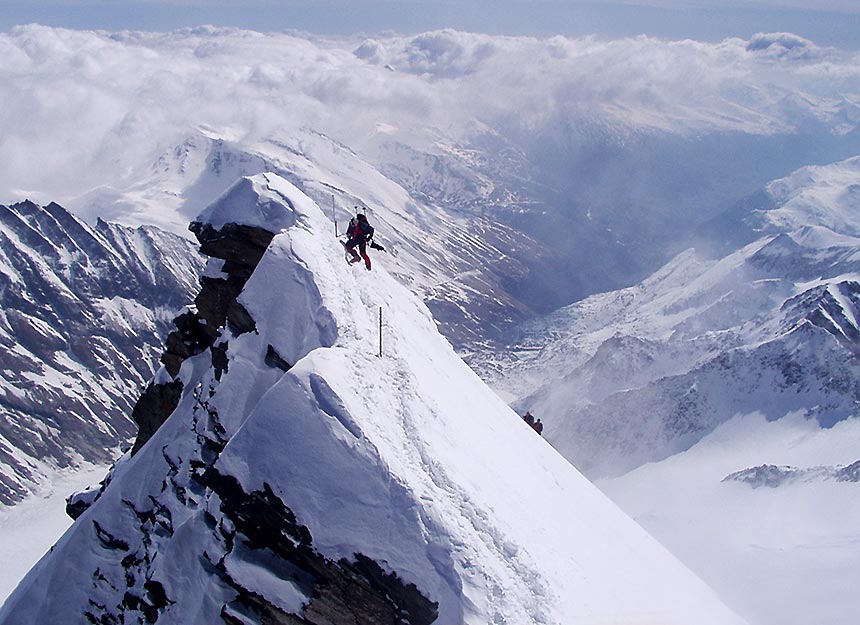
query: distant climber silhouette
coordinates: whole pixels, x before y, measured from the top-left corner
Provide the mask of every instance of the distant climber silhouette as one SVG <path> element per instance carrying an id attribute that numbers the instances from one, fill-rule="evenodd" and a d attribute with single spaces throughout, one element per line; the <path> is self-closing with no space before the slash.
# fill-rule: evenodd
<path id="1" fill-rule="evenodd" d="M 522 417 L 524 421 L 538 433 L 542 435 L 543 428 L 543 424 L 539 418 L 536 420 L 529 410 Z"/>

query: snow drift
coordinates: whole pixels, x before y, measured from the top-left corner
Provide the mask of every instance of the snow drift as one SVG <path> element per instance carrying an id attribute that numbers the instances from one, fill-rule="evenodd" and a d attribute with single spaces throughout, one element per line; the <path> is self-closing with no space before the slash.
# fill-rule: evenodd
<path id="1" fill-rule="evenodd" d="M 613 505 L 484 385 L 440 336 L 426 307 L 388 274 L 380 257 L 372 272 L 344 263 L 342 247 L 331 236 L 331 225 L 316 204 L 286 180 L 268 173 L 241 180 L 200 217 L 215 229 L 230 223 L 264 228 L 276 233 L 237 299 L 256 324 L 256 330 L 240 331 L 226 323 L 215 346 L 227 353 L 226 367 L 214 367 L 212 349 L 186 358 L 176 377 L 183 389 L 177 408 L 137 453 L 118 462 L 105 489 L 46 557 L 31 571 L 0 612 L 0 623 L 68 622 L 253 623 L 364 623 L 517 624 L 734 625 L 742 622 L 717 600 L 710 590 Z M 212 259 L 206 275 L 218 276 L 230 261 Z M 384 352 L 378 353 L 381 310 Z"/>

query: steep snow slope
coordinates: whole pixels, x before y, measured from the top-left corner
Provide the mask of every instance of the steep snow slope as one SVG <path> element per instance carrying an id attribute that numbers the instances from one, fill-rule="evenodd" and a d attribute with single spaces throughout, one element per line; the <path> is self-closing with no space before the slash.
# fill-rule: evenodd
<path id="1" fill-rule="evenodd" d="M 783 179 L 777 180 L 767 186 L 767 190 L 777 208 L 764 212 L 760 217 L 769 223 L 772 229 L 783 232 L 792 231 L 802 227 L 822 227 L 842 235 L 860 237 L 860 226 L 856 218 L 857 207 L 860 202 L 860 156 L 827 166 L 806 167 Z"/>
<path id="2" fill-rule="evenodd" d="M 85 465 L 50 473 L 38 486 L 35 491 L 13 506 L 0 506 L 0 561 L 4 562 L 0 575 L 0 605 L 8 597 L 27 573 L 52 546 L 63 532 L 71 526 L 73 520 L 65 513 L 66 501 L 70 493 L 90 488 L 104 478 L 110 467 L 106 465 Z"/>
<path id="3" fill-rule="evenodd" d="M 345 264 L 341 247 L 330 237 L 331 223 L 316 204 L 289 182 L 270 173 L 242 180 L 201 217 L 217 229 L 231 222 L 278 232 L 237 299 L 256 323 L 256 331 L 223 330 L 218 344 L 226 348 L 227 368 L 214 367 L 210 351 L 186 359 L 178 376 L 184 389 L 178 408 L 136 455 L 122 459 L 104 492 L 21 584 L 0 612 L 1 623 L 134 619 L 174 623 L 255 623 L 276 618 L 289 623 L 557 623 L 697 625 L 741 623 L 705 587 L 614 506 L 527 426 L 465 366 L 437 331 L 428 310 L 390 275 L 383 257 L 371 272 Z M 365 607 L 384 594 L 377 616 L 357 616 Z M 382 312 L 382 356 L 378 352 L 380 308 Z M 215 275 L 223 263 L 212 259 L 208 273 Z"/>
<path id="4" fill-rule="evenodd" d="M 756 625 L 847 625 L 856 621 L 857 518 L 858 407 L 860 400 L 860 244 L 855 220 L 860 163 L 856 157 L 827 167 L 807 168 L 769 185 L 766 190 L 713 224 L 742 244 L 720 259 L 689 249 L 642 283 L 624 290 L 591 297 L 531 325 L 517 351 L 478 363 L 485 377 L 507 392 L 516 406 L 544 419 L 547 439 L 579 467 L 603 478 L 596 483 Z"/>
<path id="5" fill-rule="evenodd" d="M 0 504 L 13 504 L 45 478 L 46 473 L 84 461 L 104 464 L 114 461 L 119 447 L 134 433 L 129 395 L 151 376 L 163 334 L 172 318 L 194 290 L 203 262 L 189 241 L 151 227 L 130 228 L 100 221 L 92 228 L 55 203 L 42 207 L 29 201 L 0 208 L 0 433 Z"/>

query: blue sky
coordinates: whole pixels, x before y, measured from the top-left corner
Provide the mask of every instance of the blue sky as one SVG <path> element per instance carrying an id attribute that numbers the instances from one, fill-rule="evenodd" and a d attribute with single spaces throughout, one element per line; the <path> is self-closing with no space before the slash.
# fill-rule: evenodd
<path id="1" fill-rule="evenodd" d="M 820 44 L 860 49 L 860 28 L 856 27 L 860 4 L 852 0 L 647 0 L 642 3 L 586 2 L 575 0 L 459 0 L 253 0 L 242 2 L 227 0 L 199 0 L 195 2 L 90 0 L 31 0 L 27 2 L 0 0 L 0 30 L 7 31 L 16 24 L 35 23 L 79 29 L 107 29 L 172 30 L 180 27 L 207 24 L 265 30 L 297 29 L 322 34 L 376 33 L 387 30 L 410 33 L 448 27 L 475 32 L 541 36 L 557 34 L 619 36 L 645 34 L 669 38 L 693 38 L 712 42 L 730 36 L 748 37 L 757 32 L 794 32 Z"/>

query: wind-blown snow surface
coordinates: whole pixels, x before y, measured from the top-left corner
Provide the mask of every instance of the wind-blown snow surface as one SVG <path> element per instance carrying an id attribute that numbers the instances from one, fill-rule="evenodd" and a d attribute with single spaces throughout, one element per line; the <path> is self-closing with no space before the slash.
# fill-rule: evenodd
<path id="1" fill-rule="evenodd" d="M 146 577 L 162 584 L 170 601 L 159 623 L 215 622 L 233 590 L 217 583 L 202 559 L 225 555 L 213 529 L 225 521 L 216 495 L 190 483 L 188 461 L 199 454 L 200 402 L 220 419 L 227 442 L 213 468 L 237 479 L 246 492 L 269 485 L 311 532 L 315 547 L 328 557 L 352 559 L 357 551 L 371 557 L 440 604 L 438 623 L 594 624 L 729 625 L 742 622 L 715 599 L 714 595 L 558 455 L 467 368 L 437 331 L 428 310 L 389 275 L 382 260 L 370 273 L 344 262 L 342 249 L 330 236 L 331 224 L 314 203 L 284 179 L 264 174 L 250 180 L 261 199 L 251 205 L 281 206 L 280 217 L 267 223 L 281 228 L 239 298 L 257 322 L 258 332 L 228 337 L 229 370 L 217 381 L 205 353 L 187 360 L 181 373 L 187 391 L 176 411 L 137 455 L 121 462 L 105 492 L 22 583 L 0 612 L 0 623 L 81 622 L 91 596 L 108 610 L 122 600 L 123 589 L 110 590 L 91 575 L 106 576 L 122 588 L 127 582 L 111 548 L 124 542 L 141 559 L 145 550 L 156 554 Z M 307 599 L 258 567 L 248 566 L 237 549 L 225 559 L 230 575 L 290 612 Z M 172 518 L 173 532 L 147 534 L 151 544 L 143 545 L 133 510 Z M 294 366 L 286 373 L 263 364 L 268 344 Z M 383 312 L 383 357 L 377 355 L 379 309 Z M 221 205 L 206 213 L 219 222 Z M 251 213 L 240 210 L 232 218 L 241 222 Z"/>

